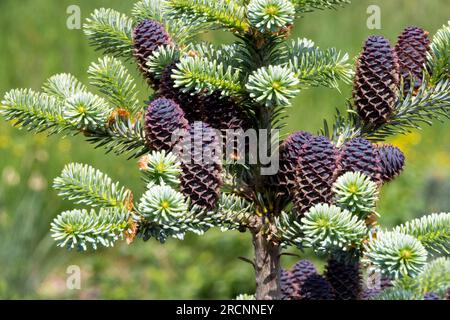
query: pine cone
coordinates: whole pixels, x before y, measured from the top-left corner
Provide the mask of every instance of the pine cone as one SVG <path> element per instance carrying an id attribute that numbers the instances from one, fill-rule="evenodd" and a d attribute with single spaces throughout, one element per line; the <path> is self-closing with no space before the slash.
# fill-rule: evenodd
<path id="1" fill-rule="evenodd" d="M 149 84 L 157 88 L 158 84 L 154 77 L 147 71 L 146 63 L 149 56 L 162 45 L 168 45 L 172 43 L 172 41 L 169 35 L 166 31 L 163 25 L 156 21 L 147 19 L 138 24 L 133 31 L 133 44 L 134 48 L 133 52 L 134 56 L 137 61 L 139 68 L 142 73 L 148 80 Z"/>
<path id="2" fill-rule="evenodd" d="M 190 198 L 192 205 L 196 205 L 205 209 L 211 210 L 216 207 L 219 197 L 221 182 L 221 173 L 222 169 L 221 162 L 221 154 L 219 138 L 216 131 L 206 124 L 201 122 L 196 122 L 191 128 L 188 135 L 184 139 L 183 145 L 184 145 L 182 165 L 181 164 L 182 172 L 180 179 L 180 188 L 182 193 L 186 196 Z"/>
<path id="3" fill-rule="evenodd" d="M 317 270 L 315 266 L 311 261 L 305 259 L 299 261 L 292 267 L 291 272 L 292 276 L 298 283 L 302 283 L 311 275 L 317 274 Z"/>
<path id="4" fill-rule="evenodd" d="M 430 41 L 428 38 L 429 33 L 420 28 L 414 26 L 410 26 L 405 29 L 398 38 L 398 41 L 395 47 L 396 55 L 397 53 L 400 69 L 400 74 L 404 81 L 405 92 L 409 91 L 410 87 L 411 75 L 414 82 L 414 89 L 418 89 L 422 83 L 423 72 L 427 59 L 427 54 L 430 48 Z"/>
<path id="5" fill-rule="evenodd" d="M 401 150 L 395 146 L 389 145 L 385 145 L 378 147 L 378 151 L 381 162 L 381 173 L 383 182 L 388 182 L 392 180 L 399 175 L 402 171 L 404 167 L 405 161 L 405 157 Z"/>
<path id="6" fill-rule="evenodd" d="M 274 177 L 274 187 L 278 189 L 281 195 L 288 195 L 293 196 L 293 190 L 295 187 L 296 169 L 300 156 L 303 145 L 313 137 L 310 133 L 303 131 L 298 131 L 288 136 L 283 142 L 280 147 L 279 160 L 279 171 Z"/>
<path id="7" fill-rule="evenodd" d="M 436 293 L 432 292 L 426 292 L 424 296 L 424 300 L 440 300 L 440 298 Z"/>
<path id="8" fill-rule="evenodd" d="M 172 134 L 178 130 L 188 129 L 189 125 L 184 116 L 184 113 L 180 106 L 172 100 L 163 98 L 158 98 L 150 103 L 145 115 L 145 122 L 146 142 L 148 147 L 158 151 L 165 150 L 170 151 L 179 140 L 172 141 Z"/>
<path id="9" fill-rule="evenodd" d="M 173 72 L 176 67 L 178 61 L 175 61 L 164 69 L 161 76 L 158 95 L 171 99 L 177 102 L 185 112 L 187 120 L 191 123 L 197 121 L 201 121 L 203 114 L 203 104 L 202 97 L 196 94 L 185 93 L 180 90 L 180 88 L 174 88 L 175 82 L 171 77 Z"/>
<path id="10" fill-rule="evenodd" d="M 283 270 L 282 271 L 280 282 L 281 283 L 282 299 L 285 300 L 301 300 L 305 297 L 302 296 L 301 289 L 302 286 L 307 280 L 310 276 L 317 275 L 317 270 L 314 265 L 310 261 L 306 260 L 299 260 L 289 271 Z"/>
<path id="11" fill-rule="evenodd" d="M 281 272 L 280 278 L 281 296 L 281 300 L 296 300 L 296 295 L 299 289 L 297 284 L 292 277 L 290 271 L 289 271 L 282 269 Z"/>
<path id="12" fill-rule="evenodd" d="M 237 103 L 230 97 L 224 96 L 219 92 L 215 92 L 211 94 L 203 96 L 202 99 L 204 107 L 204 112 L 203 121 L 208 123 L 213 127 L 220 130 L 225 129 L 246 129 L 250 126 L 249 121 L 245 114 L 240 109 Z"/>
<path id="13" fill-rule="evenodd" d="M 237 153 L 240 148 L 242 152 L 245 145 L 237 145 L 240 141 L 239 136 L 234 137 L 232 136 L 227 136 L 227 130 L 235 131 L 237 135 L 240 130 L 245 131 L 251 127 L 250 121 L 245 113 L 241 110 L 236 102 L 231 97 L 222 96 L 220 92 L 216 92 L 210 95 L 206 95 L 202 97 L 203 113 L 203 121 L 215 128 L 221 130 L 223 139 L 225 141 L 224 148 L 224 154 L 225 154 L 227 146 L 236 146 L 233 150 L 233 154 L 229 155 L 227 153 L 228 158 L 235 160 L 243 156 Z"/>
<path id="14" fill-rule="evenodd" d="M 338 167 L 338 175 L 341 175 L 347 172 L 360 172 L 368 176 L 375 182 L 379 184 L 381 183 L 381 173 L 382 171 L 380 158 L 376 147 L 368 140 L 361 138 L 355 138 L 346 143 L 339 152 Z"/>
<path id="15" fill-rule="evenodd" d="M 330 283 L 322 276 L 316 274 L 308 277 L 303 284 L 301 288 L 301 295 L 303 300 L 333 300 L 334 298 L 333 289 Z"/>
<path id="16" fill-rule="evenodd" d="M 387 122 L 393 111 L 398 89 L 399 77 L 399 70 L 398 59 L 388 40 L 381 36 L 372 36 L 367 39 L 363 50 L 357 62 L 357 68 L 354 82 L 353 93 L 356 109 L 358 113 L 365 123 L 369 124 L 376 127 Z"/>
<path id="17" fill-rule="evenodd" d="M 314 205 L 320 203 L 331 203 L 333 194 L 331 190 L 334 178 L 334 173 L 337 167 L 337 152 L 334 146 L 325 136 L 314 137 L 303 145 L 300 155 L 299 161 L 296 170 L 296 175 L 293 201 L 299 214 L 302 215 Z"/>
<path id="18" fill-rule="evenodd" d="M 337 300 L 355 300 L 359 297 L 361 289 L 361 276 L 358 263 L 345 263 L 332 258 L 329 259 L 326 267 L 325 276 L 334 289 L 335 296 Z"/>

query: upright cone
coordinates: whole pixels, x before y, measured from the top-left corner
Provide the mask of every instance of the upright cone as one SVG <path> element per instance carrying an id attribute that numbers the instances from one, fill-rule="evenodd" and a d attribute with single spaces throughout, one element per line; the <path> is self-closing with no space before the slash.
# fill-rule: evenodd
<path id="1" fill-rule="evenodd" d="M 392 180 L 399 175 L 402 171 L 404 167 L 405 163 L 405 157 L 402 151 L 398 148 L 394 146 L 390 145 L 384 145 L 379 147 L 378 148 L 378 153 L 380 158 L 381 170 L 382 179 L 384 183 Z"/>
<path id="2" fill-rule="evenodd" d="M 280 191 L 281 195 L 286 196 L 288 195 L 293 196 L 294 192 L 296 177 L 296 168 L 301 155 L 302 147 L 313 137 L 310 133 L 303 131 L 298 131 L 288 136 L 283 142 L 280 147 L 279 154 L 279 171 L 274 177 L 274 186 Z"/>
<path id="3" fill-rule="evenodd" d="M 312 137 L 308 142 L 303 145 L 296 170 L 296 176 L 293 201 L 299 215 L 302 215 L 314 205 L 320 203 L 328 203 L 332 201 L 332 186 L 334 178 L 334 174 L 337 167 L 337 151 L 333 145 L 325 136 Z"/>
<path id="4" fill-rule="evenodd" d="M 220 92 L 216 92 L 209 95 L 203 96 L 202 100 L 204 108 L 203 111 L 203 121 L 209 124 L 213 127 L 220 130 L 233 129 L 235 130 L 240 129 L 247 129 L 250 125 L 248 119 L 242 110 L 240 110 L 238 105 L 234 99 L 226 96 L 222 96 Z"/>
<path id="5" fill-rule="evenodd" d="M 171 37 L 166 31 L 162 24 L 154 20 L 146 19 L 138 24 L 133 31 L 133 46 L 134 48 L 133 53 L 141 72 L 147 79 L 149 84 L 156 88 L 157 88 L 158 84 L 154 77 L 147 71 L 148 69 L 146 64 L 149 56 L 161 46 L 164 45 L 168 45 L 172 43 Z"/>
<path id="6" fill-rule="evenodd" d="M 399 70 L 398 59 L 395 51 L 391 48 L 388 40 L 381 36 L 372 36 L 367 39 L 362 52 L 357 62 L 357 67 L 353 89 L 353 96 L 356 109 L 359 115 L 365 123 L 375 127 L 386 123 L 394 110 L 394 106 L 398 89 L 399 77 Z"/>
<path id="7" fill-rule="evenodd" d="M 358 263 L 347 263 L 339 261 L 334 258 L 329 259 L 326 267 L 325 276 L 334 289 L 335 297 L 338 300 L 355 300 L 359 297 L 361 290 L 361 276 Z"/>
<path id="8" fill-rule="evenodd" d="M 381 175 L 382 169 L 379 155 L 376 146 L 366 139 L 360 138 L 355 138 L 346 143 L 339 152 L 338 163 L 338 175 L 341 175 L 347 172 L 360 172 L 368 176 L 375 182 L 379 184 L 382 182 Z"/>
<path id="9" fill-rule="evenodd" d="M 222 169 L 221 162 L 221 154 L 219 138 L 215 130 L 205 123 L 201 122 L 195 122 L 191 127 L 188 134 L 184 139 L 183 143 L 184 147 L 183 151 L 182 168 L 182 173 L 180 179 L 180 188 L 182 193 L 186 196 L 190 198 L 192 204 L 208 210 L 213 210 L 217 205 L 219 199 L 221 182 L 221 173 Z"/>
<path id="10" fill-rule="evenodd" d="M 244 155 L 246 144 L 241 140 L 243 132 L 251 127 L 250 121 L 245 113 L 240 109 L 238 104 L 232 97 L 222 96 L 220 92 L 216 92 L 202 97 L 203 113 L 203 121 L 222 132 L 222 137 L 224 144 L 224 153 L 227 157 L 227 160 L 234 160 L 241 159 Z"/>
<path id="11" fill-rule="evenodd" d="M 422 82 L 423 72 L 427 59 L 427 54 L 430 48 L 430 41 L 428 38 L 429 33 L 418 27 L 411 26 L 404 29 L 404 30 L 399 37 L 395 49 L 399 61 L 400 69 L 400 74 L 403 79 L 406 92 L 409 92 L 411 80 L 414 84 L 414 89 L 419 88 Z"/>
<path id="12" fill-rule="evenodd" d="M 159 151 L 163 150 L 170 151 L 179 140 L 173 139 L 173 134 L 182 130 L 187 130 L 189 126 L 188 121 L 184 118 L 184 113 L 180 106 L 172 100 L 164 98 L 159 98 L 151 102 L 145 114 L 145 129 L 147 146 L 151 149 Z M 182 132 L 179 132 L 181 137 Z"/>
<path id="13" fill-rule="evenodd" d="M 280 280 L 281 292 L 281 300 L 298 300 L 299 298 L 298 294 L 299 290 L 298 284 L 296 283 L 294 278 L 292 276 L 290 271 L 282 269 L 281 272 Z"/>
<path id="14" fill-rule="evenodd" d="M 314 265 L 310 261 L 306 260 L 299 260 L 289 271 L 282 270 L 280 283 L 281 283 L 282 300 L 301 300 L 305 298 L 302 294 L 302 287 L 309 277 L 313 276 L 317 276 L 317 270 Z"/>
<path id="15" fill-rule="evenodd" d="M 334 300 L 335 296 L 334 295 L 333 289 L 331 285 L 323 276 L 317 274 L 309 276 L 303 284 L 300 291 L 301 291 L 302 300 Z"/>

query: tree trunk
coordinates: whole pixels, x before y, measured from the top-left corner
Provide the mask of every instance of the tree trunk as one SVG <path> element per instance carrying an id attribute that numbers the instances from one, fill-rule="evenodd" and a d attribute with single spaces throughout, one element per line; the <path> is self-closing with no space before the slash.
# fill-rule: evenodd
<path id="1" fill-rule="evenodd" d="M 259 231 L 253 233 L 253 242 L 255 253 L 256 292 L 256 300 L 275 300 L 280 299 L 281 295 L 280 286 L 280 247 L 277 245 L 269 241 Z"/>

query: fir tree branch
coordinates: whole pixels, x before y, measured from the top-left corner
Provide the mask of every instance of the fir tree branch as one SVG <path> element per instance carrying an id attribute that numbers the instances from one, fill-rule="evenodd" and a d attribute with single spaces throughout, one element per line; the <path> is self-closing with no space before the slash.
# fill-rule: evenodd
<path id="1" fill-rule="evenodd" d="M 140 170 L 143 174 L 143 179 L 147 184 L 158 185 L 167 185 L 176 188 L 178 187 L 180 182 L 179 177 L 182 171 L 180 165 L 178 157 L 174 153 L 163 151 L 154 151 L 142 157 L 139 161 L 140 166 Z"/>
<path id="2" fill-rule="evenodd" d="M 148 19 L 156 21 L 163 24 L 167 23 L 168 13 L 167 15 L 168 8 L 166 0 L 143 0 L 137 2 L 133 5 L 132 14 L 135 19 L 138 23 L 144 20 Z"/>
<path id="3" fill-rule="evenodd" d="M 44 92 L 58 100 L 62 106 L 62 116 L 73 124 L 73 129 L 87 133 L 99 132 L 103 131 L 106 121 L 112 110 L 105 100 L 87 91 L 86 87 L 82 84 L 73 76 L 69 74 L 58 74 L 53 76 L 44 83 L 43 88 Z"/>
<path id="4" fill-rule="evenodd" d="M 376 138 L 401 133 L 406 133 L 413 129 L 419 129 L 423 123 L 431 125 L 433 120 L 441 121 L 446 118 L 450 118 L 450 80 L 446 80 L 436 84 L 434 87 L 429 87 L 425 80 L 415 96 L 410 93 L 403 99 L 401 94 L 397 103 L 394 114 L 386 125 L 382 126 L 373 133 L 373 137 Z M 364 131 L 365 135 L 370 135 L 369 129 Z"/>
<path id="5" fill-rule="evenodd" d="M 355 137 L 361 136 L 374 141 L 382 141 L 391 136 L 398 134 L 407 134 L 413 129 L 421 129 L 423 124 L 431 125 L 434 119 L 440 121 L 450 117 L 450 80 L 442 81 L 435 86 L 431 86 L 424 80 L 415 96 L 411 91 L 404 97 L 400 92 L 395 110 L 388 122 L 374 129 L 364 124 L 356 113 L 350 106 L 346 114 L 337 111 L 332 128 L 325 120 L 322 133 L 331 138 L 340 145 Z"/>
<path id="6" fill-rule="evenodd" d="M 348 54 L 343 54 L 334 48 L 331 48 L 324 51 L 317 47 L 313 47 L 314 43 L 306 39 L 298 39 L 287 46 L 286 50 L 287 54 L 287 63 L 296 74 L 300 81 L 301 86 L 305 87 L 312 86 L 324 86 L 332 88 L 338 88 L 338 81 L 342 81 L 346 83 L 350 83 L 353 76 L 353 68 L 348 62 Z"/>
<path id="7" fill-rule="evenodd" d="M 188 203 L 183 194 L 164 184 L 160 185 L 156 185 L 151 182 L 149 185 L 147 190 L 141 198 L 139 205 L 139 211 L 145 221 L 151 224 L 164 225 L 171 225 L 174 223 L 180 223 L 188 214 Z"/>
<path id="8" fill-rule="evenodd" d="M 250 0 L 247 9 L 247 14 L 250 24 L 260 32 L 264 34 L 276 33 L 284 28 L 288 28 L 294 22 L 296 11 L 294 5 L 288 0 Z"/>
<path id="9" fill-rule="evenodd" d="M 94 11 L 94 12 L 84 25 L 84 32 L 88 38 L 91 45 L 97 49 L 102 51 L 106 54 L 111 54 L 117 57 L 123 57 L 127 58 L 131 57 L 133 45 L 132 35 L 133 27 L 133 20 L 115 10 L 102 8 Z"/>
<path id="10" fill-rule="evenodd" d="M 174 71 L 172 77 L 175 81 L 175 87 L 181 87 L 184 92 L 211 93 L 218 90 L 222 92 L 223 95 L 242 95 L 243 89 L 240 83 L 240 74 L 239 70 L 234 70 L 230 67 L 226 68 L 222 64 L 215 60 L 211 61 L 203 57 L 183 57 L 177 67 Z"/>
<path id="11" fill-rule="evenodd" d="M 343 113 L 337 108 L 335 113 L 332 126 L 328 123 L 327 119 L 323 121 L 324 124 L 322 129 L 320 130 L 320 134 L 330 138 L 334 142 L 337 147 L 341 147 L 346 142 L 352 139 L 361 135 L 361 129 L 363 125 L 358 115 L 351 109 L 351 105 L 349 104 L 349 108 Z"/>
<path id="12" fill-rule="evenodd" d="M 257 70 L 250 75 L 246 86 L 251 98 L 254 98 L 257 102 L 270 108 L 273 107 L 282 107 L 290 105 L 290 100 L 292 99 L 300 92 L 299 87 L 299 81 L 293 72 L 289 67 L 277 66 L 271 66 L 267 67 L 263 67 Z"/>
<path id="13" fill-rule="evenodd" d="M 60 133 L 75 127 L 76 123 L 64 116 L 64 105 L 56 98 L 44 93 L 37 93 L 30 89 L 15 89 L 6 93 L 4 99 L 0 108 L 0 112 L 8 121 L 12 121 L 14 126 L 21 128 L 25 128 L 29 131 L 38 132 L 42 132 L 46 131 L 50 134 Z"/>
<path id="14" fill-rule="evenodd" d="M 220 198 L 218 205 L 217 214 L 215 217 L 214 225 L 219 227 L 223 230 L 232 230 L 241 228 L 249 225 L 254 211 L 254 207 L 253 204 L 242 198 L 236 195 L 223 193 Z"/>
<path id="15" fill-rule="evenodd" d="M 71 132 L 75 134 L 82 132 L 88 137 L 88 141 L 95 144 L 99 147 L 105 147 L 108 152 L 112 151 L 118 154 L 127 152 L 136 157 L 146 152 L 144 133 L 140 122 L 132 123 L 128 115 L 124 118 L 120 115 L 115 113 L 103 99 L 85 91 L 78 91 L 86 88 L 69 75 L 58 75 L 53 77 L 44 85 L 44 89 L 53 95 L 38 93 L 28 89 L 16 89 L 7 93 L 0 108 L 0 112 L 7 120 L 12 121 L 15 126 L 35 132 L 46 132 L 50 134 Z"/>
<path id="16" fill-rule="evenodd" d="M 429 292 L 433 292 L 440 295 L 443 299 L 445 295 L 448 287 L 450 283 L 450 259 L 447 257 L 441 257 L 431 261 L 427 264 L 422 272 L 415 280 L 417 293 L 423 295 Z"/>
<path id="17" fill-rule="evenodd" d="M 392 279 L 398 279 L 402 277 L 409 276 L 413 277 L 420 273 L 425 265 L 427 260 L 427 252 L 421 243 L 415 237 L 395 231 L 389 232 L 382 231 L 377 233 L 377 237 L 370 240 L 365 246 L 365 255 L 362 261 L 373 266 L 376 270 Z"/>
<path id="18" fill-rule="evenodd" d="M 84 210 L 79 210 L 65 211 L 55 218 L 51 224 L 52 237 L 56 240 L 59 247 L 65 247 L 70 250 L 76 248 L 81 251 L 86 251 L 90 245 L 95 251 L 99 245 L 107 247 L 113 246 L 115 241 L 123 238 L 123 233 L 129 228 L 128 223 L 130 215 L 128 211 L 115 208 L 102 209 L 97 214 L 94 209 L 90 211 Z"/>
<path id="19" fill-rule="evenodd" d="M 181 50 L 171 45 L 165 45 L 160 47 L 151 54 L 148 58 L 147 64 L 148 70 L 156 79 L 160 79 L 162 74 L 166 67 L 175 61 L 178 61 L 184 52 L 184 50 Z"/>
<path id="20" fill-rule="evenodd" d="M 200 57 L 206 58 L 210 61 L 220 61 L 223 65 L 225 69 L 231 67 L 236 70 L 239 69 L 242 73 L 242 65 L 243 61 L 239 56 L 239 50 L 240 44 L 236 43 L 225 45 L 216 46 L 210 43 L 206 42 L 201 42 L 199 43 L 195 43 L 190 46 L 191 51 L 192 50 Z"/>
<path id="21" fill-rule="evenodd" d="M 301 224 L 296 218 L 295 214 L 291 212 L 291 213 L 282 212 L 279 216 L 275 218 L 275 223 L 276 231 L 275 235 L 280 242 L 283 246 L 287 246 L 291 245 L 297 247 L 301 249 L 303 248 L 302 241 L 304 235 Z"/>
<path id="22" fill-rule="evenodd" d="M 343 209 L 345 209 L 362 219 L 366 219 L 370 215 L 374 213 L 376 208 L 376 204 L 379 199 L 379 186 L 363 173 L 357 172 L 347 172 L 337 178 L 332 187 L 332 190 L 334 194 L 334 203 Z"/>
<path id="23" fill-rule="evenodd" d="M 450 253 L 450 213 L 441 213 L 439 214 L 435 213 L 433 214 L 424 216 L 424 217 L 407 222 L 395 228 L 394 231 L 411 235 L 417 238 L 426 248 L 434 253 L 449 255 Z"/>
<path id="24" fill-rule="evenodd" d="M 205 19 L 189 19 L 183 16 L 171 14 L 172 9 L 169 5 L 167 0 L 143 0 L 136 3 L 133 7 L 132 14 L 138 23 L 139 22 L 146 19 L 150 19 L 158 22 L 162 24 L 175 43 L 182 45 L 186 44 L 201 32 L 207 32 L 210 28 L 210 24 L 205 22 Z"/>
<path id="25" fill-rule="evenodd" d="M 178 239 L 184 239 L 185 233 L 190 232 L 201 235 L 213 227 L 219 227 L 223 230 L 230 230 L 241 229 L 247 225 L 252 213 L 253 208 L 252 205 L 243 199 L 233 195 L 222 195 L 217 210 L 211 211 L 205 211 L 204 209 L 194 206 L 182 214 L 178 215 L 176 219 L 171 218 L 162 220 L 150 221 L 141 217 L 137 217 L 140 228 L 139 236 L 146 240 L 153 238 L 163 243 L 170 237 Z M 154 190 L 150 193 L 148 192 L 141 202 L 140 211 L 150 213 L 155 212 L 155 205 L 149 205 L 153 202 L 157 207 L 160 201 L 154 202 L 152 198 L 158 198 L 157 191 L 162 187 L 152 185 L 149 190 Z M 181 204 L 184 209 L 184 203 Z M 175 193 L 174 189 L 171 193 Z"/>
<path id="26" fill-rule="evenodd" d="M 170 237 L 177 239 L 183 240 L 187 232 L 191 232 L 198 235 L 202 235 L 212 227 L 214 226 L 214 214 L 211 212 L 205 212 L 200 208 L 194 207 L 189 210 L 185 210 L 177 219 L 158 220 L 150 221 L 143 216 L 138 216 L 134 218 L 137 219 L 139 226 L 139 232 L 138 236 L 142 238 L 145 242 L 151 238 L 155 238 L 159 242 L 164 243 Z M 141 210 L 145 210 L 141 203 Z M 147 196 L 152 196 L 152 194 L 147 194 Z M 185 206 L 184 200 L 183 202 L 182 206 Z"/>
<path id="27" fill-rule="evenodd" d="M 432 85 L 444 80 L 449 79 L 450 69 L 450 20 L 447 25 L 445 25 L 440 29 L 437 32 L 434 36 L 430 46 L 430 50 L 428 54 L 428 62 L 427 60 L 428 71 L 431 75 L 430 82 Z"/>
<path id="28" fill-rule="evenodd" d="M 86 92 L 87 88 L 77 79 L 73 75 L 69 74 L 63 74 L 58 74 L 51 77 L 45 82 L 42 88 L 43 92 L 47 94 L 55 97 L 65 102 L 65 101 L 76 93 L 81 92 Z"/>
<path id="29" fill-rule="evenodd" d="M 105 96 L 110 103 L 118 108 L 124 109 L 128 111 L 132 114 L 136 114 L 140 109 L 140 105 L 137 96 L 136 85 L 134 79 L 120 61 L 110 56 L 108 56 L 99 59 L 97 63 L 92 63 L 88 70 L 89 77 L 92 85 L 96 86 Z"/>
<path id="30" fill-rule="evenodd" d="M 117 155 L 126 154 L 130 154 L 129 159 L 138 157 L 149 151 L 145 144 L 145 136 L 141 121 L 137 120 L 133 123 L 129 117 L 122 117 L 119 115 L 115 115 L 110 118 L 110 122 L 106 129 L 106 130 L 98 132 L 88 137 L 88 142 L 94 144 L 96 148 L 105 148 L 107 153 L 113 152 Z"/>
<path id="31" fill-rule="evenodd" d="M 238 31 L 239 32 L 244 33 L 250 28 L 245 17 L 245 7 L 231 0 L 167 0 L 168 5 L 173 9 L 173 15 L 176 16 L 186 17 L 186 21 L 195 21 L 199 19 L 215 24 L 219 27 Z"/>
<path id="32" fill-rule="evenodd" d="M 302 13 L 311 12 L 317 9 L 321 10 L 326 9 L 336 9 L 337 7 L 341 7 L 351 2 L 348 0 L 291 0 L 292 2 L 296 7 L 296 9 L 298 13 Z"/>
<path id="33" fill-rule="evenodd" d="M 393 287 L 384 291 L 380 294 L 374 297 L 375 300 L 382 300 L 390 297 L 394 299 L 394 300 L 402 298 L 409 297 L 413 299 L 422 300 L 425 294 L 431 292 L 438 295 L 442 299 L 444 299 L 446 294 L 447 289 L 450 282 L 450 259 L 443 257 L 441 257 L 428 262 L 420 273 L 415 277 L 406 276 L 393 281 Z"/>
<path id="34" fill-rule="evenodd" d="M 88 206 L 96 207 L 126 209 L 131 210 L 132 204 L 130 204 L 130 191 L 120 186 L 118 182 L 113 182 L 112 179 L 102 172 L 89 166 L 76 163 L 72 163 L 65 166 L 60 176 L 54 180 L 53 187 L 58 191 L 58 195 L 66 199 L 73 201 L 77 204 L 90 205 Z"/>
<path id="35" fill-rule="evenodd" d="M 99 132 L 104 131 L 108 119 L 113 110 L 104 99 L 97 96 L 89 92 L 77 92 L 65 101 L 64 110 L 64 117 L 74 123 L 79 130 L 88 134 L 94 132 Z"/>
<path id="36" fill-rule="evenodd" d="M 379 294 L 370 300 L 422 300 L 424 296 L 421 296 L 411 290 L 409 290 L 402 288 L 387 288 Z"/>
<path id="37" fill-rule="evenodd" d="M 281 34 L 266 34 L 263 41 L 255 41 L 254 37 L 250 34 L 236 36 L 243 41 L 234 43 L 235 51 L 234 56 L 241 70 L 246 73 L 251 73 L 264 66 L 274 65 L 278 65 L 285 56 L 285 46 L 282 45 L 285 43 L 285 37 Z"/>
<path id="38" fill-rule="evenodd" d="M 318 204 L 310 209 L 301 220 L 302 224 L 301 228 L 304 235 L 303 241 L 305 247 L 312 247 L 319 253 L 330 253 L 334 251 L 346 251 L 352 246 L 357 246 L 362 242 L 363 238 L 367 235 L 368 231 L 363 220 L 359 219 L 346 210 L 342 210 L 334 205 L 322 204 Z"/>

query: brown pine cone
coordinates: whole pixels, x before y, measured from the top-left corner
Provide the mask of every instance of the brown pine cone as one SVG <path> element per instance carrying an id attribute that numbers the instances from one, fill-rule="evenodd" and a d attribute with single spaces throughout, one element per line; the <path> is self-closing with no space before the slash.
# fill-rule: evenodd
<path id="1" fill-rule="evenodd" d="M 388 40 L 381 36 L 372 36 L 367 39 L 362 52 L 357 62 L 357 67 L 353 89 L 353 96 L 357 112 L 364 122 L 374 127 L 384 124 L 388 121 L 394 109 L 398 90 L 399 78 L 399 68 L 398 59 L 395 51 L 391 48 Z"/>
<path id="2" fill-rule="evenodd" d="M 172 138 L 175 131 L 188 129 L 189 125 L 184 116 L 184 113 L 180 106 L 172 100 L 163 98 L 159 98 L 151 102 L 145 114 L 145 124 L 146 142 L 148 147 L 158 151 L 163 150 L 170 151 L 178 141 L 178 140 Z"/>
<path id="3" fill-rule="evenodd" d="M 348 263 L 339 261 L 331 257 L 328 261 L 325 272 L 325 276 L 334 289 L 335 297 L 338 300 L 356 300 L 360 296 L 361 288 L 361 276 L 359 267 L 359 263 Z"/>
<path id="4" fill-rule="evenodd" d="M 219 136 L 215 130 L 205 123 L 199 122 L 195 122 L 191 127 L 187 136 L 183 138 L 183 143 L 184 147 L 182 157 L 182 173 L 180 177 L 180 188 L 182 193 L 186 196 L 190 198 L 192 204 L 208 210 L 212 210 L 216 208 L 219 199 L 221 183 L 221 174 L 222 170 L 221 161 L 221 154 Z"/>
<path id="5" fill-rule="evenodd" d="M 273 186 L 279 190 L 281 196 L 293 196 L 294 192 L 296 176 L 296 170 L 303 146 L 313 137 L 310 133 L 303 131 L 298 131 L 288 136 L 280 146 L 279 157 L 279 171 L 274 177 Z"/>
<path id="6" fill-rule="evenodd" d="M 312 137 L 308 142 L 303 145 L 296 171 L 297 176 L 295 184 L 293 201 L 299 215 L 301 216 L 313 206 L 319 203 L 330 203 L 333 197 L 332 186 L 335 172 L 337 168 L 337 151 L 333 144 L 324 136 Z"/>
<path id="7" fill-rule="evenodd" d="M 380 158 L 376 146 L 366 139 L 360 138 L 354 138 L 345 144 L 340 150 L 338 158 L 338 175 L 341 175 L 347 172 L 360 172 L 368 176 L 375 182 L 379 184 L 382 182 L 381 177 L 381 173 L 382 171 Z"/>
<path id="8" fill-rule="evenodd" d="M 134 46 L 133 54 L 143 75 L 147 78 L 149 84 L 156 88 L 158 87 L 158 81 L 148 72 L 148 68 L 146 64 L 149 56 L 161 46 L 164 45 L 168 45 L 172 43 L 171 37 L 166 31 L 162 24 L 154 20 L 146 19 L 138 24 L 133 31 L 133 48 Z"/>
<path id="9" fill-rule="evenodd" d="M 417 89 L 422 85 L 423 73 L 427 61 L 427 57 L 430 47 L 430 41 L 428 38 L 429 33 L 423 29 L 413 26 L 411 26 L 404 29 L 404 30 L 398 38 L 398 41 L 395 47 L 399 62 L 400 68 L 400 74 L 404 81 L 404 89 L 406 94 L 410 89 L 411 79 L 414 84 L 414 89 Z"/>

